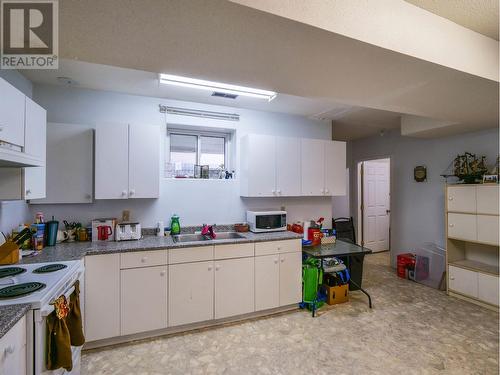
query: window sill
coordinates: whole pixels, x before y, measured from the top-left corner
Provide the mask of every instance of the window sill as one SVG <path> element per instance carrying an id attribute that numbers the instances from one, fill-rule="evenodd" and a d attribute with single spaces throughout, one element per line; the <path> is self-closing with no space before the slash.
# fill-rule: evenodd
<path id="1" fill-rule="evenodd" d="M 188 178 L 175 178 L 165 177 L 162 179 L 169 181 L 200 181 L 204 182 L 208 181 L 213 182 L 226 182 L 234 181 L 238 180 L 234 178 L 232 179 L 208 179 Z"/>

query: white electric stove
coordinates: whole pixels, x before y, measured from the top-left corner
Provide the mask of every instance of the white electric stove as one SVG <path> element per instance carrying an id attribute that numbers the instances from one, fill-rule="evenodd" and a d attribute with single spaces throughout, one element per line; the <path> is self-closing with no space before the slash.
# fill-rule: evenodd
<path id="1" fill-rule="evenodd" d="M 6 266 L 0 266 L 0 306 L 29 303 L 32 307 L 28 315 L 28 321 L 33 321 L 27 325 L 28 374 L 43 375 L 80 374 L 80 363 L 81 347 L 72 347 L 73 361 L 73 370 L 69 372 L 62 370 L 48 371 L 45 366 L 46 318 L 54 309 L 52 302 L 61 295 L 65 295 L 68 300 L 74 289 L 75 282 L 80 279 L 80 301 L 82 314 L 84 310 L 84 295 L 83 291 L 84 283 L 84 266 L 82 260 L 48 263 L 18 264 Z"/>

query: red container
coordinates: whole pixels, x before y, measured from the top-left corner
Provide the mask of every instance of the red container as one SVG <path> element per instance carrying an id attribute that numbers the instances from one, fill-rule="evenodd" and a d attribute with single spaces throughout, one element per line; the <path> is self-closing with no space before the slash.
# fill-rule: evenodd
<path id="1" fill-rule="evenodd" d="M 318 228 L 309 228 L 308 231 L 308 239 L 312 241 L 311 245 L 314 246 L 321 245 L 321 239 L 323 235 L 321 232 L 322 231 Z"/>
<path id="2" fill-rule="evenodd" d="M 401 254 L 397 255 L 397 273 L 398 277 L 407 279 L 408 278 L 407 271 L 410 270 L 415 270 L 416 258 L 415 254 L 409 253 L 403 253 L 405 254 Z"/>

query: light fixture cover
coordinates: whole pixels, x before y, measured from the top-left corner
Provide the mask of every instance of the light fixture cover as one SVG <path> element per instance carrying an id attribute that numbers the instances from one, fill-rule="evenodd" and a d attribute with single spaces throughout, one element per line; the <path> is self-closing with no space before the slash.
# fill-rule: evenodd
<path id="1" fill-rule="evenodd" d="M 269 101 L 273 100 L 277 96 L 277 92 L 253 88 L 204 80 L 187 77 L 165 74 L 161 73 L 159 77 L 159 82 L 163 84 L 167 84 L 171 85 L 201 89 L 205 90 L 221 92 L 229 94 L 265 99 Z"/>

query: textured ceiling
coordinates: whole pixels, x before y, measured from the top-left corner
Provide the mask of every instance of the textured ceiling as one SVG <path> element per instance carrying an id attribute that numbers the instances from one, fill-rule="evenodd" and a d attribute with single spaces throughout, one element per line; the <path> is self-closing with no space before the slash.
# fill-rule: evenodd
<path id="1" fill-rule="evenodd" d="M 410 3 L 435 14 L 448 19 L 460 25 L 499 41 L 499 0 L 404 0 Z"/>

